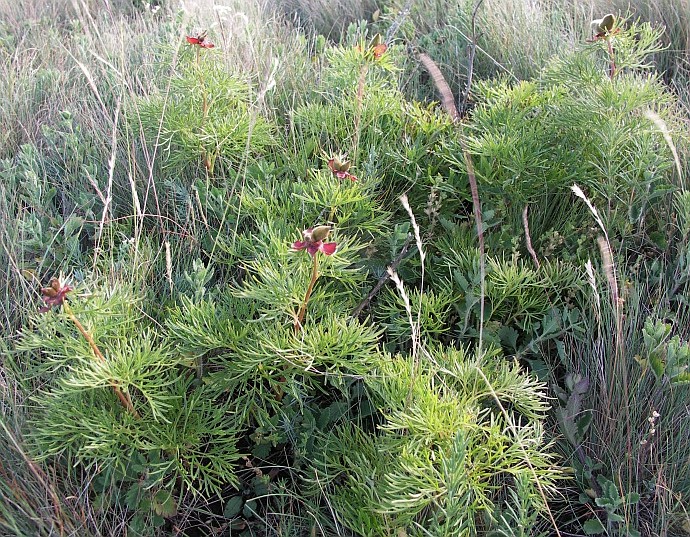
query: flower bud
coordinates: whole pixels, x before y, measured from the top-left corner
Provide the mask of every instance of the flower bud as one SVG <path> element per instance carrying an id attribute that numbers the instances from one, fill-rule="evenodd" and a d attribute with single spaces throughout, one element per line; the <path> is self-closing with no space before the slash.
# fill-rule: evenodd
<path id="1" fill-rule="evenodd" d="M 318 226 L 312 229 L 311 236 L 311 240 L 315 242 L 322 241 L 326 239 L 331 229 L 329 225 L 321 225 L 323 226 Z"/>

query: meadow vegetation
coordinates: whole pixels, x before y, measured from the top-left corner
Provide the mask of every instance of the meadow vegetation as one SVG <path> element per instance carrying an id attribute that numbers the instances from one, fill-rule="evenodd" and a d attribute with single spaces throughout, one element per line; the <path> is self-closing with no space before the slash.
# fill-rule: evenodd
<path id="1" fill-rule="evenodd" d="M 213 2 L 0 0 L 0 314 L 0 534 L 11 536 L 521 536 L 556 535 L 661 536 L 690 535 L 690 303 L 690 197 L 688 192 L 690 101 L 690 7 L 687 0 L 639 2 L 380 0 L 220 0 Z"/>

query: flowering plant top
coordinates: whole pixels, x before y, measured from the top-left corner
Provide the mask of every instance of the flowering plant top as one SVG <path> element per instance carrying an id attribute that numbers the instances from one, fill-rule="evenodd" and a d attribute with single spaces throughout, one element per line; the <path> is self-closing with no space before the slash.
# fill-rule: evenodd
<path id="1" fill-rule="evenodd" d="M 46 313 L 55 306 L 61 306 L 64 302 L 67 294 L 75 289 L 64 282 L 61 278 L 53 277 L 50 281 L 48 287 L 42 288 L 41 292 L 45 305 L 39 309 L 39 313 Z"/>
<path id="2" fill-rule="evenodd" d="M 356 181 L 357 177 L 347 171 L 350 169 L 351 163 L 347 160 L 339 156 L 335 156 L 328 159 L 328 166 L 334 175 L 340 179 L 348 178 L 352 181 Z"/>
<path id="3" fill-rule="evenodd" d="M 207 41 L 206 33 L 205 31 L 195 36 L 186 36 L 186 39 L 189 44 L 196 45 L 202 48 L 210 49 L 215 47 L 214 43 L 208 40 Z"/>
<path id="4" fill-rule="evenodd" d="M 309 228 L 303 231 L 303 240 L 295 241 L 292 246 L 294 250 L 302 250 L 306 249 L 311 256 L 315 256 L 318 251 L 330 256 L 336 251 L 337 245 L 335 242 L 324 242 L 331 230 L 330 226 L 323 225 L 313 228 Z"/>

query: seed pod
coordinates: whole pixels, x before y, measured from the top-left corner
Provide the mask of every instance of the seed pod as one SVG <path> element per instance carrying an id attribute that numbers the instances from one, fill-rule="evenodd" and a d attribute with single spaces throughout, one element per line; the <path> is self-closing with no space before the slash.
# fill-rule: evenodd
<path id="1" fill-rule="evenodd" d="M 342 157 L 338 156 L 335 156 L 328 160 L 328 165 L 333 173 L 340 172 L 347 172 L 351 166 L 350 162 Z"/>
<path id="2" fill-rule="evenodd" d="M 591 26 L 593 31 L 596 36 L 604 36 L 612 30 L 614 26 L 615 22 L 615 16 L 610 13 L 600 19 L 596 19 L 591 22 Z"/>
<path id="3" fill-rule="evenodd" d="M 311 240 L 315 242 L 322 241 L 326 239 L 331 229 L 329 225 L 321 225 L 323 226 L 318 226 L 312 229 L 311 236 Z"/>

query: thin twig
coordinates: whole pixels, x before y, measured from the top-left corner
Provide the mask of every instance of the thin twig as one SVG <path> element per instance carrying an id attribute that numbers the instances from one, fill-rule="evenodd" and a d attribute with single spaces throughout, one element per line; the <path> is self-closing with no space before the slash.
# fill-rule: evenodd
<path id="1" fill-rule="evenodd" d="M 312 272 L 310 282 L 303 301 L 298 312 L 295 324 L 294 325 L 295 331 L 298 332 L 302 329 L 308 303 L 312 293 L 315 283 L 318 278 L 318 251 L 313 256 Z"/>
<path id="2" fill-rule="evenodd" d="M 610 80 L 613 81 L 616 74 L 617 69 L 615 59 L 615 55 L 612 43 L 610 37 L 606 37 L 607 47 L 610 60 L 610 73 L 609 71 Z"/>
<path id="3" fill-rule="evenodd" d="M 466 86 L 459 104 L 459 113 L 461 117 L 464 117 L 467 111 L 468 102 L 473 78 L 473 69 L 475 56 L 477 47 L 476 18 L 479 8 L 483 2 L 483 0 L 479 0 L 475 5 L 472 16 L 472 33 L 469 45 L 468 46 L 468 70 Z"/>
<path id="4" fill-rule="evenodd" d="M 540 263 L 536 253 L 533 247 L 530 234 L 528 218 L 528 211 L 530 205 L 526 204 L 523 210 L 522 216 L 525 233 L 525 237 L 526 245 L 527 249 L 531 256 L 538 270 L 540 267 Z"/>
<path id="5" fill-rule="evenodd" d="M 119 119 L 122 101 L 121 95 L 118 99 L 113 121 L 113 125 L 111 137 L 111 153 L 108 162 L 108 180 L 105 198 L 98 188 L 94 179 L 92 182 L 103 203 L 103 211 L 99 222 L 96 242 L 96 246 L 93 264 L 93 268 L 95 271 L 97 258 L 101 248 L 103 231 L 109 213 L 111 213 L 112 195 L 115 167 L 116 163 Z"/>
<path id="6" fill-rule="evenodd" d="M 467 178 L 470 184 L 470 190 L 472 193 L 472 206 L 474 209 L 474 220 L 477 227 L 477 236 L 479 239 L 479 272 L 480 276 L 479 307 L 479 352 L 481 352 L 484 338 L 484 314 L 486 291 L 486 247 L 484 243 L 484 226 L 482 223 L 482 207 L 479 198 L 479 188 L 477 188 L 477 178 L 474 172 L 474 166 L 465 142 L 461 135 L 460 140 L 460 145 L 467 169 Z M 470 91 L 471 77 L 473 69 L 474 57 L 474 52 L 477 47 L 477 36 L 475 23 L 477 15 L 477 11 L 483 0 L 479 0 L 475 6 L 472 16 L 472 37 L 470 49 L 471 53 L 466 92 L 468 97 Z M 463 102 L 463 107 L 468 103 Z"/>
<path id="7" fill-rule="evenodd" d="M 460 138 L 464 158 L 466 165 L 472 198 L 475 219 L 478 236 L 480 253 L 480 310 L 479 343 L 479 350 L 481 353 L 483 338 L 483 329 L 485 305 L 486 277 L 485 254 L 485 247 L 480 199 L 479 200 L 478 188 L 471 158 L 465 146 L 464 141 Z"/>
<path id="8" fill-rule="evenodd" d="M 389 273 L 385 272 L 379 279 L 376 285 L 372 289 L 367 296 L 353 311 L 351 315 L 354 318 L 358 318 L 362 311 L 367 306 L 380 290 L 389 278 Z M 412 241 L 412 235 L 409 233 L 399 253 L 389 266 L 388 269 L 395 271 L 407 254 Z"/>
<path id="9" fill-rule="evenodd" d="M 403 23 L 405 19 L 409 16 L 414 0 L 407 0 L 406 4 L 403 7 L 400 11 L 397 17 L 389 28 L 385 36 L 384 41 L 385 44 L 390 44 L 395 36 L 395 35 Z"/>

